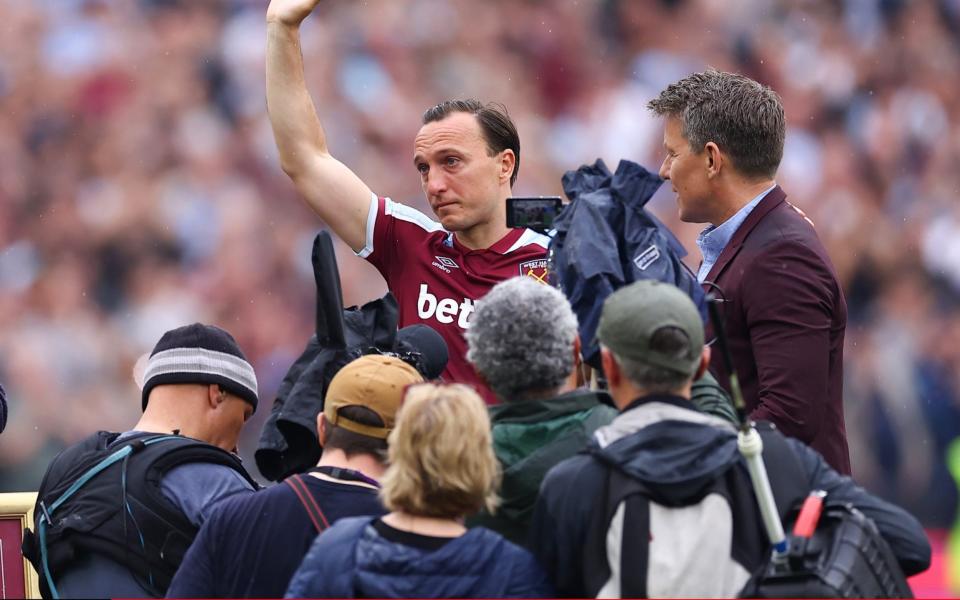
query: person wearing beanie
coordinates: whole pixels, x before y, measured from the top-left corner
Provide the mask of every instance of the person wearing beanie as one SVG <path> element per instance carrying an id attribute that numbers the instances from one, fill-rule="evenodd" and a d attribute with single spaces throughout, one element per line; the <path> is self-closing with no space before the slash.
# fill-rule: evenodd
<path id="1" fill-rule="evenodd" d="M 133 430 L 168 433 L 176 430 L 182 435 L 202 440 L 228 451 L 235 451 L 242 425 L 256 410 L 258 402 L 256 377 L 252 367 L 231 335 L 218 327 L 196 323 L 166 332 L 152 351 L 145 370 L 141 396 L 143 415 Z"/>
<path id="2" fill-rule="evenodd" d="M 254 370 L 231 335 L 218 327 L 196 323 L 165 332 L 150 354 L 144 372 L 141 398 L 142 416 L 130 431 L 119 433 L 101 431 L 60 453 L 49 466 L 38 494 L 34 531 L 26 543 L 27 555 L 38 569 L 44 597 L 163 597 L 192 540 L 218 503 L 228 498 L 252 493 L 258 486 L 235 455 L 241 428 L 258 407 L 257 381 Z"/>
<path id="3" fill-rule="evenodd" d="M 385 512 L 378 498 L 387 450 L 387 438 L 393 429 L 404 391 L 409 386 L 423 381 L 423 375 L 400 358 L 370 354 L 356 359 L 339 370 L 328 386 L 323 409 L 316 417 L 318 438 L 323 450 L 319 465 L 304 474 L 290 476 L 283 482 L 257 494 L 232 499 L 224 503 L 203 527 L 187 554 L 168 591 L 168 597 L 282 597 L 290 580 L 318 533 L 343 517 L 378 516 Z"/>

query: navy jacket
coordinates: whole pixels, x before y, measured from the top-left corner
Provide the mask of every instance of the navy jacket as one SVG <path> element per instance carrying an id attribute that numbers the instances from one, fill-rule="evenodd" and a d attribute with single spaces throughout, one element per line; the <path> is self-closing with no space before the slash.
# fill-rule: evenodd
<path id="1" fill-rule="evenodd" d="M 483 528 L 475 528 L 432 552 L 385 540 L 371 524 L 374 519 L 365 517 L 343 519 L 319 536 L 291 581 L 286 597 L 307 597 L 412 597 L 431 598 L 454 597 L 545 597 L 554 594 L 544 574 L 530 553 L 491 531 Z"/>
<path id="2" fill-rule="evenodd" d="M 686 506 L 686 500 L 698 494 L 708 482 L 732 469 L 741 469 L 743 473 L 739 479 L 748 482 L 745 465 L 737 447 L 736 432 L 728 423 L 697 411 L 689 401 L 670 396 L 648 396 L 633 403 L 609 425 L 596 431 L 592 453 L 580 453 L 554 467 L 545 478 L 531 524 L 529 546 L 542 564 L 560 596 L 586 597 L 596 593 L 597 589 L 589 589 L 587 581 L 597 579 L 595 573 L 584 573 L 588 561 L 583 552 L 593 516 L 602 506 L 608 470 L 611 465 L 641 481 L 653 491 L 652 499 L 667 506 Z M 794 439 L 785 438 L 806 477 L 798 489 L 826 491 L 831 503 L 850 503 L 874 521 L 907 576 L 926 570 L 930 562 L 930 545 L 919 522 L 906 511 L 871 494 L 831 468 L 818 453 Z M 766 544 L 760 516 L 748 487 L 746 491 L 754 518 L 741 524 L 731 550 L 742 563 L 752 566 L 765 556 Z M 805 498 L 804 493 L 778 507 L 781 513 Z M 771 473 L 783 466 L 771 463 L 765 446 L 766 468 Z"/>
<path id="3" fill-rule="evenodd" d="M 283 596 L 293 574 L 317 537 L 315 528 L 297 494 L 288 484 L 278 484 L 258 493 L 224 501 L 205 523 L 188 551 L 167 592 L 169 598 L 219 597 L 224 598 L 266 598 Z M 307 490 L 318 504 L 328 522 L 333 523 L 342 518 L 363 515 L 379 515 L 385 512 L 378 499 L 377 490 L 338 481 L 330 481 L 307 475 L 302 478 Z"/>
<path id="4" fill-rule="evenodd" d="M 550 245 L 551 276 L 569 299 L 580 324 L 579 334 L 583 344 L 582 353 L 587 364 L 599 368 L 599 349 L 595 334 L 604 300 L 614 291 L 637 280 L 652 279 L 671 283 L 687 293 L 700 308 L 702 317 L 706 317 L 704 296 L 693 273 L 680 261 L 687 253 L 675 236 L 645 206 L 663 182 L 658 175 L 633 162 L 621 159 L 615 173 L 611 173 L 603 161 L 598 159 L 596 163 L 565 173 L 562 181 L 564 192 L 571 201 L 554 222 L 555 232 Z"/>

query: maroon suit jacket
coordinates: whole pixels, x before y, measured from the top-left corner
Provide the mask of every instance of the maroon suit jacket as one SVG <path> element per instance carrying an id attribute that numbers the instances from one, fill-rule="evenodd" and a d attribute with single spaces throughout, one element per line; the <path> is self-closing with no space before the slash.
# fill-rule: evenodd
<path id="1" fill-rule="evenodd" d="M 734 365 L 738 374 L 748 411 L 752 419 L 772 421 L 784 434 L 799 439 L 821 453 L 831 466 L 844 475 L 851 473 L 842 402 L 842 372 L 844 335 L 847 317 L 846 302 L 832 264 L 810 221 L 786 200 L 784 192 L 778 185 L 754 208 L 723 251 L 705 279 L 718 285 L 723 294 L 705 284 L 704 289 L 726 299 L 720 306 Z M 716 351 L 710 368 L 722 386 L 729 390 L 729 374 Z"/>

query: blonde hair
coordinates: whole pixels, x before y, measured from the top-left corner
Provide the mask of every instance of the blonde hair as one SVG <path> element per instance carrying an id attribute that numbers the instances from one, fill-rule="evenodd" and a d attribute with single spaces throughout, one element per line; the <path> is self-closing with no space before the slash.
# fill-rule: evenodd
<path id="1" fill-rule="evenodd" d="M 489 414 L 481 398 L 472 388 L 461 384 L 417 384 L 408 388 L 394 428 L 389 437 L 389 465 L 383 478 L 380 495 L 385 507 L 392 511 L 401 511 L 414 515 L 441 518 L 457 518 L 472 514 L 484 508 L 493 513 L 499 501 L 496 494 L 500 481 L 499 465 L 493 452 Z"/>

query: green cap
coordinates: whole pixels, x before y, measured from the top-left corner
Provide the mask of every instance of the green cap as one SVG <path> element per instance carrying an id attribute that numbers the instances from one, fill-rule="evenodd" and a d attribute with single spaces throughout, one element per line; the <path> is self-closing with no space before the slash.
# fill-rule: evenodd
<path id="1" fill-rule="evenodd" d="M 624 287 L 610 295 L 604 304 L 597 332 L 598 340 L 618 357 L 671 370 L 684 375 L 693 376 L 699 365 L 704 343 L 704 330 L 699 312 L 689 296 L 673 285 L 653 280 L 643 280 Z M 650 341 L 658 330 L 667 326 L 676 327 L 683 331 L 690 340 L 689 349 L 682 357 L 650 349 Z"/>

